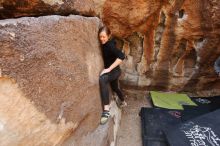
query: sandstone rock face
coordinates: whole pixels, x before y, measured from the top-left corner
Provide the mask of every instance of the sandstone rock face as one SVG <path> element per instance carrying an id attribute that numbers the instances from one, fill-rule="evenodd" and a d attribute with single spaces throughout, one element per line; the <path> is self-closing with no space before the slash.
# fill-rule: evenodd
<path id="1" fill-rule="evenodd" d="M 75 135 L 71 135 L 62 145 L 63 146 L 116 146 L 116 138 L 118 130 L 120 124 L 121 116 L 121 109 L 119 109 L 114 100 L 110 104 L 111 108 L 110 111 L 112 119 L 111 117 L 109 120 L 105 125 L 101 125 L 96 128 L 93 132 L 85 134 L 84 136 L 80 138 Z"/>
<path id="2" fill-rule="evenodd" d="M 202 2 L 198 0 L 154 0 L 150 1 L 140 0 L 136 1 L 126 0 L 73 0 L 69 1 L 51 0 L 33 0 L 29 1 L 7 0 L 2 0 L 1 18 L 28 16 L 34 15 L 35 16 L 53 14 L 61 14 L 66 15 L 71 13 L 90 16 L 99 16 L 103 21 L 112 31 L 114 36 L 118 38 L 119 47 L 123 49 L 127 55 L 127 59 L 122 67 L 124 71 L 122 79 L 124 85 L 143 89 L 185 91 L 209 91 L 211 89 L 219 91 L 219 79 L 215 74 L 213 68 L 214 60 L 220 55 L 219 45 L 220 1 L 216 0 L 206 0 Z"/>
<path id="3" fill-rule="evenodd" d="M 202 93 L 220 94 L 220 84 L 219 79 L 215 73 L 213 67 L 214 61 L 220 54 L 220 1 L 216 0 L 206 0 L 202 2 L 198 0 L 166 0 L 162 1 L 158 0 L 148 1 L 140 0 L 133 2 L 126 0 L 122 0 L 118 1 L 114 0 L 107 0 L 103 8 L 103 20 L 106 25 L 109 26 L 113 33 L 119 40 L 119 47 L 123 49 L 127 55 L 127 59 L 122 67 L 124 71 L 124 75 L 122 79 L 125 86 L 135 87 L 152 90 L 162 90 L 185 91 L 195 92 L 198 91 L 205 91 Z"/>
<path id="4" fill-rule="evenodd" d="M 26 16 L 39 16 L 57 14 L 61 15 L 78 14 L 78 15 L 95 16 L 99 15 L 102 10 L 102 6 L 104 2 L 104 0 L 70 0 L 66 1 L 60 0 L 21 0 L 2 0 L 0 1 L 0 5 L 4 6 L 0 9 L 0 19 L 17 17 Z"/>
<path id="5" fill-rule="evenodd" d="M 100 23 L 99 19 L 94 17 L 88 18 L 72 15 L 68 17 L 56 16 L 48 16 L 36 18 L 30 17 L 15 19 L 0 20 L 0 101 L 0 146 L 19 145 L 42 145 L 49 146 L 61 144 L 67 138 L 71 135 L 79 140 L 88 133 L 92 133 L 98 126 L 101 111 L 101 107 L 98 80 L 99 74 L 103 67 L 101 52 L 99 47 L 99 43 L 97 39 L 97 34 Z"/>
<path id="6" fill-rule="evenodd" d="M 103 22 L 110 27 L 113 34 L 119 37 L 125 38 L 126 37 L 134 32 L 146 32 L 149 26 L 150 29 L 154 23 L 151 22 L 158 18 L 154 16 L 158 14 L 160 9 L 162 5 L 162 4 L 161 0 L 153 0 L 149 1 L 143 0 L 138 0 L 134 1 L 130 0 L 107 0 L 104 5 L 103 8 Z"/>
<path id="7" fill-rule="evenodd" d="M 26 98 L 22 92 L 18 87 L 14 80 L 7 78 L 1 77 L 0 80 L 0 92 L 1 90 L 0 96 L 1 100 L 0 115 L 0 132 L 1 140 L 0 144 L 3 146 L 24 145 L 53 145 L 58 144 L 67 138 L 71 134 L 73 130 L 77 128 L 77 125 L 72 122 L 65 123 L 63 120 L 58 124 L 55 123 L 48 119 L 45 114 L 41 113 L 35 106 L 33 102 Z"/>
<path id="8" fill-rule="evenodd" d="M 10 19 L 0 20 L 0 98 L 1 102 L 0 111 L 0 145 L 43 145 L 47 146 L 54 145 L 88 145 L 103 146 L 114 145 L 112 135 L 118 129 L 113 126 L 117 118 L 113 118 L 105 127 L 98 127 L 101 109 L 98 81 L 98 76 L 103 66 L 97 38 L 97 34 L 100 23 L 98 18 L 88 18 L 77 16 L 62 17 L 58 16 L 45 16 L 47 17 Z M 214 61 L 220 54 L 220 0 L 170 0 L 96 0 L 70 0 L 66 1 L 60 0 L 0 0 L 0 19 L 28 16 L 41 16 L 54 14 L 63 15 L 74 14 L 88 16 L 99 16 L 111 30 L 117 39 L 118 47 L 124 50 L 127 57 L 122 66 L 123 74 L 121 79 L 124 87 L 148 90 L 183 91 L 205 95 L 220 94 L 220 80 L 215 73 L 213 67 Z M 108 130 L 114 127 L 114 131 Z"/>

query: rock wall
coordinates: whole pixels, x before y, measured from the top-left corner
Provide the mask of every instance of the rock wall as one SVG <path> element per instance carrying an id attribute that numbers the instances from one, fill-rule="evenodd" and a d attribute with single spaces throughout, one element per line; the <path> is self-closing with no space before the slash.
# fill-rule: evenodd
<path id="1" fill-rule="evenodd" d="M 72 15 L 68 17 L 56 16 L 48 16 L 36 18 L 30 17 L 2 20 L 0 22 L 0 98 L 1 102 L 0 111 L 0 146 L 19 145 L 43 145 L 47 146 L 60 144 L 71 135 L 78 139 L 80 146 L 80 139 L 87 134 L 92 132 L 98 127 L 101 113 L 101 107 L 98 80 L 99 74 L 103 67 L 101 53 L 97 36 L 98 30 L 100 23 L 99 19 L 94 17 L 88 18 Z"/>
<path id="2" fill-rule="evenodd" d="M 118 47 L 124 50 L 127 55 L 127 59 L 122 67 L 124 72 L 122 79 L 124 86 L 128 87 L 151 90 L 165 90 L 197 92 L 203 91 L 215 93 L 219 91 L 219 79 L 214 72 L 213 67 L 214 61 L 220 54 L 219 44 L 220 26 L 220 1 L 216 0 L 205 0 L 201 2 L 200 0 L 154 0 L 150 1 L 140 0 L 136 1 L 126 0 L 84 0 L 80 1 L 76 0 L 66 1 L 52 0 L 54 1 L 44 0 L 19 1 L 17 0 L 2 0 L 3 9 L 1 11 L 1 18 L 26 16 L 35 15 L 37 16 L 41 15 L 56 14 L 66 15 L 71 13 L 89 16 L 99 16 L 103 21 L 112 31 L 114 36 L 118 38 Z"/>
<path id="3" fill-rule="evenodd" d="M 220 94 L 220 80 L 215 73 L 213 67 L 214 61 L 220 54 L 220 0 L 153 0 L 149 1 L 141 0 L 71 0 L 67 1 L 59 0 L 0 0 L 0 19 L 5 19 L 0 21 L 0 96 L 2 105 L 0 109 L 0 145 L 59 145 L 64 142 L 65 144 L 86 145 L 90 142 L 94 145 L 110 145 L 112 138 L 108 132 L 116 121 L 111 122 L 104 128 L 98 127 L 101 109 L 98 81 L 98 76 L 103 66 L 97 35 L 100 20 L 90 16 L 98 16 L 112 31 L 117 40 L 118 47 L 124 50 L 127 57 L 122 66 L 123 74 L 121 80 L 124 88 L 136 88 L 146 90 L 183 91 L 206 96 Z M 106 133 L 97 141 L 91 141 L 101 132 Z M 37 17 L 54 14 L 66 17 L 56 16 Z M 75 16 L 66 16 L 71 14 L 82 15 L 87 17 Z M 18 17 L 25 17 L 17 19 L 6 19 Z M 36 16 L 36 18 L 23 16 Z"/>
<path id="4" fill-rule="evenodd" d="M 0 6 L 3 5 L 0 8 L 0 19 L 10 18 L 26 16 L 41 16 L 58 14 L 59 15 L 65 15 L 74 14 L 88 16 L 96 16 L 101 15 L 102 7 L 104 0 L 70 0 L 66 1 L 60 0 L 13 0 L 1 0 L 0 2 Z"/>
<path id="5" fill-rule="evenodd" d="M 127 55 L 127 59 L 123 65 L 124 75 L 122 79 L 125 87 L 139 88 L 151 90 L 185 91 L 204 94 L 220 94 L 220 84 L 219 79 L 215 73 L 213 67 L 214 61 L 220 54 L 220 1 L 216 0 L 205 0 L 201 2 L 200 0 L 157 0 L 149 1 L 139 0 L 134 2 L 127 0 L 107 0 L 103 8 L 103 20 L 105 24 L 109 26 L 113 33 L 118 39 L 119 47 L 123 49 Z"/>
<path id="6" fill-rule="evenodd" d="M 120 123 L 121 117 L 121 109 L 119 109 L 114 101 L 113 100 L 110 104 L 111 108 L 110 111 L 112 119 L 111 117 L 108 122 L 104 125 L 101 125 L 97 127 L 94 131 L 86 133 L 80 138 L 78 136 L 74 135 L 72 135 L 62 143 L 62 146 L 116 146 L 116 138 Z"/>

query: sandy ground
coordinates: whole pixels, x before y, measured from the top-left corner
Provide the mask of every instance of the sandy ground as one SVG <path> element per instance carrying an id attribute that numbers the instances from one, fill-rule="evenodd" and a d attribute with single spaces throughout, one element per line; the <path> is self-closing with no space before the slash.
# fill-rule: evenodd
<path id="1" fill-rule="evenodd" d="M 127 96 L 126 100 L 128 104 L 128 106 L 122 109 L 122 117 L 120 126 L 117 138 L 116 145 L 117 146 L 142 146 L 141 127 L 141 123 L 139 114 L 141 107 L 151 107 L 151 106 L 147 99 L 148 94 L 147 92 L 129 91 L 126 92 Z"/>

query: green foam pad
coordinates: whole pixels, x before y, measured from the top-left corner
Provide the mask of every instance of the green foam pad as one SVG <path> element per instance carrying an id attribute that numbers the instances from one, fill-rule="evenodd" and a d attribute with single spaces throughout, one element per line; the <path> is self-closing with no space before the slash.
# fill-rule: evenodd
<path id="1" fill-rule="evenodd" d="M 186 94 L 170 93 L 162 92 L 150 91 L 150 94 L 154 105 L 158 107 L 169 109 L 176 109 L 183 110 L 183 106 L 181 105 L 190 105 L 197 106 Z"/>

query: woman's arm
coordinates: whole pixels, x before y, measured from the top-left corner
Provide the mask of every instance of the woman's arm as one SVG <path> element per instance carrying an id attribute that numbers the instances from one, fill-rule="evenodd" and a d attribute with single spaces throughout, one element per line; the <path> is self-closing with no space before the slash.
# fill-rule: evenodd
<path id="1" fill-rule="evenodd" d="M 116 67 L 121 64 L 123 60 L 118 58 L 117 58 L 113 64 L 108 68 L 110 71 L 114 69 Z"/>
<path id="2" fill-rule="evenodd" d="M 112 65 L 108 68 L 103 70 L 100 75 L 105 74 L 103 73 L 108 73 L 109 72 L 122 63 L 123 60 L 118 58 L 117 58 Z"/>

